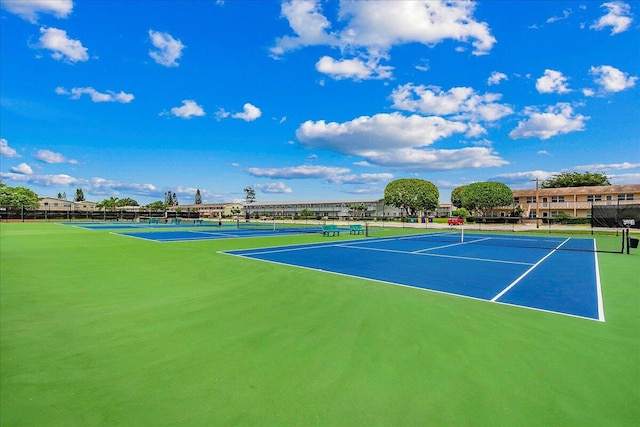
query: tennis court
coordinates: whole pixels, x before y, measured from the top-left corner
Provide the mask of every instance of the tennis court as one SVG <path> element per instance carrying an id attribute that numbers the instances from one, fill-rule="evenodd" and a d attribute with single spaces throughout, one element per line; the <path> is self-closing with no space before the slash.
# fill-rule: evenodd
<path id="1" fill-rule="evenodd" d="M 183 227 L 178 229 L 169 230 L 169 229 L 160 230 L 123 232 L 115 233 L 123 236 L 159 242 L 173 242 L 203 240 L 232 239 L 291 235 L 303 233 L 318 233 L 322 230 L 317 227 L 296 227 L 280 228 L 276 229 L 267 227 L 249 228 L 239 228 L 235 225 L 224 225 L 226 226 L 211 228 L 210 229 L 191 226 L 192 230 L 188 230 Z"/>
<path id="2" fill-rule="evenodd" d="M 604 321 L 604 317 L 595 240 L 588 238 L 556 238 L 552 237 L 443 233 L 431 233 L 387 238 L 367 239 L 230 251 L 224 253 L 237 256 L 355 277 L 391 284 L 421 289 L 595 320 Z"/>

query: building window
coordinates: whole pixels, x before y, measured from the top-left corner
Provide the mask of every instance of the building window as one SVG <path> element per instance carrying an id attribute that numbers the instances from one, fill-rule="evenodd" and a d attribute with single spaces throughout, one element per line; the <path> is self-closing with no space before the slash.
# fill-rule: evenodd
<path id="1" fill-rule="evenodd" d="M 520 200 L 519 197 L 515 197 L 513 200 L 514 205 L 515 204 L 519 204 Z"/>
<path id="2" fill-rule="evenodd" d="M 530 211 L 529 214 L 529 218 L 536 218 L 537 216 L 536 217 L 536 212 L 534 211 Z"/>
<path id="3" fill-rule="evenodd" d="M 534 196 L 528 196 L 526 199 L 526 203 L 530 204 L 532 203 L 536 203 L 536 197 Z"/>
<path id="4" fill-rule="evenodd" d="M 551 202 L 563 202 L 565 201 L 564 196 L 552 196 Z"/>
<path id="5" fill-rule="evenodd" d="M 634 194 L 618 194 L 618 200 L 634 200 Z"/>
<path id="6" fill-rule="evenodd" d="M 596 201 L 600 201 L 602 200 L 602 196 L 600 195 L 587 195 L 587 201 L 591 202 Z"/>

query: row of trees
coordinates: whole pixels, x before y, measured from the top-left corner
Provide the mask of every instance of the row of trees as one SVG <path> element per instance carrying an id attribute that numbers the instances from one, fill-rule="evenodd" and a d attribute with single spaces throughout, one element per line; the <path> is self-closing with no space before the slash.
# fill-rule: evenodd
<path id="1" fill-rule="evenodd" d="M 482 216 L 491 216 L 494 208 L 513 205 L 513 191 L 503 183 L 495 182 L 478 182 L 471 184 L 457 187 L 451 193 L 451 204 L 458 209 L 457 214 L 464 216 L 471 214 Z M 410 216 L 416 216 L 418 212 L 433 212 L 438 208 L 439 193 L 437 187 L 429 181 L 418 179 L 399 179 L 389 183 L 385 188 L 384 197 L 384 203 L 401 209 Z M 541 184 L 542 188 L 552 188 L 586 186 L 602 186 L 611 185 L 607 176 L 602 173 L 591 173 L 566 172 L 555 175 Z M 520 216 L 521 212 L 515 207 L 511 212 L 511 216 Z"/>
<path id="2" fill-rule="evenodd" d="M 433 212 L 437 210 L 439 201 L 439 192 L 437 187 L 429 181 L 418 179 L 399 179 L 389 183 L 385 188 L 384 197 L 384 203 L 401 209 L 409 216 L 417 216 L 419 212 Z M 465 209 L 467 213 L 471 213 L 481 216 L 488 216 L 492 214 L 492 210 L 497 207 L 511 205 L 513 201 L 513 194 L 510 188 L 500 182 L 479 182 L 456 188 L 452 192 L 452 204 L 456 207 Z"/>

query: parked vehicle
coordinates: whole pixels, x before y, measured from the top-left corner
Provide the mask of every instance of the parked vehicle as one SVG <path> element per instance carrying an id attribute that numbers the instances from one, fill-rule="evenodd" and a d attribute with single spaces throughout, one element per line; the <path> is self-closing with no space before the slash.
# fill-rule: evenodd
<path id="1" fill-rule="evenodd" d="M 449 218 L 447 222 L 448 224 L 449 225 L 463 225 L 464 223 L 464 218 L 460 217 L 456 217 L 454 218 Z"/>

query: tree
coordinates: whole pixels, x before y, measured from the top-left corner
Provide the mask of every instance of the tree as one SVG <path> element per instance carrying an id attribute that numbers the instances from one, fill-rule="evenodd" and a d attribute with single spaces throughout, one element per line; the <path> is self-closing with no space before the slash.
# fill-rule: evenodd
<path id="1" fill-rule="evenodd" d="M 114 197 L 110 197 L 109 199 L 105 199 L 100 202 L 96 204 L 96 208 L 101 209 L 108 210 L 112 211 L 116 209 L 118 198 Z"/>
<path id="2" fill-rule="evenodd" d="M 250 216 L 250 204 L 255 202 L 256 197 L 255 194 L 255 190 L 251 187 L 249 186 L 244 189 L 245 195 L 245 207 L 246 217 L 249 218 Z"/>
<path id="3" fill-rule="evenodd" d="M 144 207 L 146 209 L 155 211 L 164 210 L 166 207 L 165 203 L 160 200 L 159 200 L 149 204 Z"/>
<path id="4" fill-rule="evenodd" d="M 541 188 L 581 187 L 582 186 L 607 186 L 611 185 L 608 177 L 603 173 L 593 173 L 587 172 L 583 173 L 575 172 L 564 172 L 556 175 L 551 178 L 542 182 Z"/>
<path id="5" fill-rule="evenodd" d="M 439 192 L 436 186 L 428 181 L 414 178 L 412 179 L 400 179 L 390 182 L 386 187 L 384 193 L 384 203 L 404 210 L 411 216 L 415 216 L 420 211 L 433 211 L 438 208 Z"/>
<path id="6" fill-rule="evenodd" d="M 461 199 L 462 207 L 475 214 L 481 216 L 489 216 L 492 212 L 493 208 L 512 205 L 513 201 L 513 193 L 511 189 L 503 183 L 497 182 L 478 182 L 465 186 L 461 192 Z"/>
<path id="7" fill-rule="evenodd" d="M 464 190 L 465 186 L 460 186 L 451 191 L 451 204 L 456 207 L 458 208 L 462 207 L 461 195 L 463 190 Z"/>
<path id="8" fill-rule="evenodd" d="M 74 198 L 74 201 L 78 202 L 85 201 L 85 197 L 82 189 L 81 188 L 77 188 L 79 189 L 76 189 L 76 194 Z"/>
<path id="9" fill-rule="evenodd" d="M 165 200 L 164 204 L 167 206 L 173 206 L 173 195 L 171 191 L 167 191 L 165 194 Z"/>
<path id="10" fill-rule="evenodd" d="M 462 207 L 452 211 L 452 215 L 457 217 L 466 218 L 470 216 L 470 212 L 466 209 Z"/>
<path id="11" fill-rule="evenodd" d="M 31 190 L 25 187 L 20 186 L 14 187 L 10 187 L 0 181 L 0 206 L 12 208 L 22 208 L 35 210 L 39 208 L 39 196 Z"/>
<path id="12" fill-rule="evenodd" d="M 201 204 L 202 202 L 201 193 L 199 189 L 197 189 L 195 196 L 194 204 Z"/>
<path id="13" fill-rule="evenodd" d="M 61 200 L 63 199 L 62 193 L 59 192 L 57 195 L 57 198 Z"/>
<path id="14" fill-rule="evenodd" d="M 120 199 L 117 201 L 117 205 L 118 207 L 133 206 L 139 206 L 138 202 L 134 199 L 130 198 L 122 198 L 124 199 Z"/>

